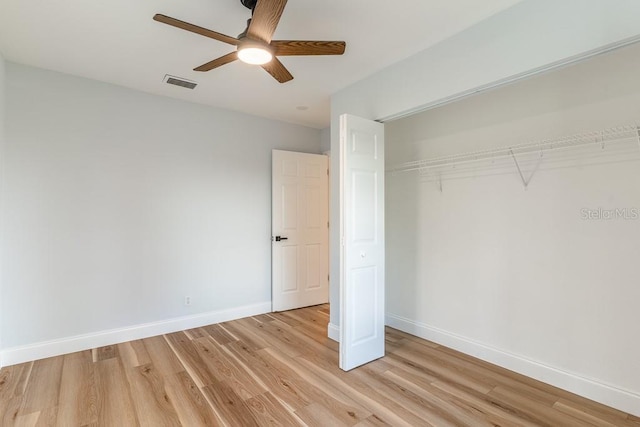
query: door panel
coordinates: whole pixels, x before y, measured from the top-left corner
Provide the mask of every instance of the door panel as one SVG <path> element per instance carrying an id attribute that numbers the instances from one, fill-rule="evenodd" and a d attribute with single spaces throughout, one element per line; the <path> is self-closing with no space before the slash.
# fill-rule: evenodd
<path id="1" fill-rule="evenodd" d="M 342 206 L 341 225 L 342 229 L 340 325 L 341 329 L 340 354 L 340 367 L 346 371 L 384 356 L 384 131 L 382 124 L 348 115 L 342 115 L 340 132 L 342 161 L 341 166 Z"/>
<path id="2" fill-rule="evenodd" d="M 375 211 L 376 207 L 377 185 L 377 173 L 366 171 L 354 171 L 352 174 L 352 181 L 353 185 L 352 194 L 352 218 L 350 222 L 353 226 L 353 242 L 362 244 L 369 243 L 375 244 L 376 236 L 376 226 L 377 224 Z"/>
<path id="3" fill-rule="evenodd" d="M 352 320 L 353 326 L 353 344 L 358 345 L 372 339 L 376 339 L 377 326 L 375 313 L 376 305 L 375 301 L 376 291 L 374 288 L 377 280 L 376 275 L 376 266 L 357 269 L 352 272 L 352 298 L 360 298 L 359 303 L 353 307 L 349 315 Z"/>
<path id="4" fill-rule="evenodd" d="M 295 246 L 284 246 L 281 251 L 282 255 L 282 293 L 288 293 L 298 291 L 298 279 L 297 281 L 298 274 L 297 270 L 298 262 L 298 248 Z"/>
<path id="5" fill-rule="evenodd" d="M 308 245 L 306 248 L 307 268 L 306 283 L 308 289 L 316 289 L 320 287 L 323 281 L 320 275 L 321 265 L 321 245 Z"/>
<path id="6" fill-rule="evenodd" d="M 297 228 L 298 216 L 297 208 L 298 204 L 298 196 L 297 185 L 289 183 L 285 183 L 281 185 L 282 199 L 282 205 L 281 210 L 282 214 L 281 219 L 282 219 L 281 224 L 282 231 L 295 232 Z"/>
<path id="7" fill-rule="evenodd" d="M 328 160 L 326 156 L 273 150 L 272 205 L 272 246 L 273 272 L 272 285 L 273 311 L 281 311 L 319 304 L 328 303 Z M 287 239 L 277 241 L 276 236 Z"/>

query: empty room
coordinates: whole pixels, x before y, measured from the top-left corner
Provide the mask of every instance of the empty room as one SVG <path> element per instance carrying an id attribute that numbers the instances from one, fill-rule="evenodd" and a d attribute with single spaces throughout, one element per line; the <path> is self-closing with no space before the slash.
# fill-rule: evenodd
<path id="1" fill-rule="evenodd" d="M 0 0 L 0 426 L 602 426 L 640 426 L 640 311 L 640 26 L 640 4 L 632 0 L 349 1 L 269 0 L 54 2 Z"/>

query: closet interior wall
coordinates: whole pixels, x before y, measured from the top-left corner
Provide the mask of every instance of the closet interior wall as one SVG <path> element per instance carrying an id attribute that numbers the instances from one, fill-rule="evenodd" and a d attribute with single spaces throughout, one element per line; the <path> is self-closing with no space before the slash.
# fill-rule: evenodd
<path id="1" fill-rule="evenodd" d="M 392 172 L 394 166 L 420 160 L 493 149 L 536 140 L 552 139 L 638 123 L 640 46 L 634 45 L 584 62 L 426 112 L 386 124 L 387 156 L 386 194 L 387 276 L 386 314 L 388 324 L 638 415 L 640 392 L 637 359 L 640 343 L 629 335 L 640 320 L 637 305 L 640 295 L 637 279 L 640 275 L 640 220 L 637 215 L 640 204 L 640 146 L 631 138 L 620 153 L 594 159 L 592 151 L 577 151 L 561 160 L 560 167 L 545 167 L 558 157 L 543 158 L 540 169 L 532 169 L 533 161 L 522 172 L 531 179 L 526 189 L 512 161 L 492 173 L 486 164 L 472 168 L 467 174 L 437 179 L 423 172 Z"/>

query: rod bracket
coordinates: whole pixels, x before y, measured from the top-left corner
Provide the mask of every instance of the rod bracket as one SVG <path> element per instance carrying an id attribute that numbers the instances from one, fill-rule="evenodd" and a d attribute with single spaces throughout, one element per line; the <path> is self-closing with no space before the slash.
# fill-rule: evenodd
<path id="1" fill-rule="evenodd" d="M 525 191 L 528 187 L 529 181 L 526 180 L 520 166 L 518 161 L 512 149 L 509 149 L 510 153 L 513 159 L 520 177 L 521 178 Z"/>

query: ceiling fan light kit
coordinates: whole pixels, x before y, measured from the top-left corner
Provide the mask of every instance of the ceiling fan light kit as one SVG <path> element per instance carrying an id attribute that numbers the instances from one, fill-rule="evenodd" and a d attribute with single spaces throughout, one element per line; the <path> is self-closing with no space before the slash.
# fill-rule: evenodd
<path id="1" fill-rule="evenodd" d="M 255 65 L 262 65 L 268 63 L 273 59 L 273 55 L 271 49 L 266 45 L 257 42 L 249 41 L 243 41 L 238 47 L 237 53 L 240 60 L 248 64 Z"/>
<path id="2" fill-rule="evenodd" d="M 240 0 L 243 5 L 252 10 L 252 16 L 245 31 L 237 38 L 223 34 L 160 14 L 156 14 L 153 19 L 159 22 L 201 35 L 235 46 L 237 50 L 196 67 L 194 71 L 208 71 L 239 59 L 248 64 L 259 65 L 280 83 L 284 83 L 293 79 L 292 75 L 276 57 L 281 56 L 328 55 L 343 55 L 347 43 L 340 41 L 272 40 L 272 36 L 276 29 L 285 7 L 287 0 Z"/>

